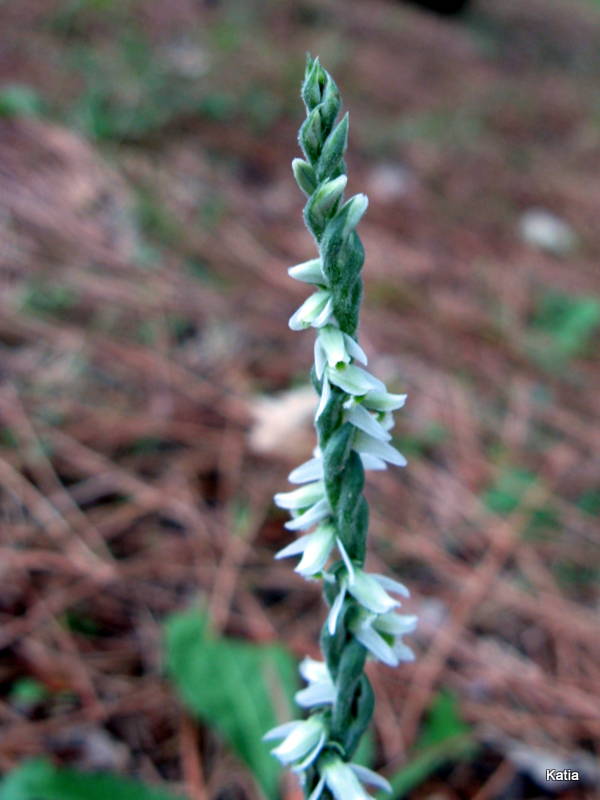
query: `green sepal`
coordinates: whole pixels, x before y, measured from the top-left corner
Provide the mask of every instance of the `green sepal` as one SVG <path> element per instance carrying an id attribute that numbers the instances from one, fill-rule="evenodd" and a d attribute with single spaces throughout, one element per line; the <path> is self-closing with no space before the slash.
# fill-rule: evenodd
<path id="1" fill-rule="evenodd" d="M 347 757 L 351 759 L 357 748 L 363 735 L 367 729 L 372 718 L 374 709 L 375 699 L 372 687 L 367 677 L 363 674 L 359 683 L 358 688 L 355 694 L 353 706 L 353 715 L 345 732 L 343 744 Z"/>
<path id="2" fill-rule="evenodd" d="M 332 509 L 336 509 L 341 495 L 344 469 L 351 452 L 353 437 L 355 430 L 351 424 L 346 422 L 332 434 L 323 451 L 323 460 L 326 492 Z"/>
<path id="3" fill-rule="evenodd" d="M 322 138 L 321 122 L 318 108 L 315 108 L 309 115 L 301 126 L 299 133 L 299 143 L 307 159 L 313 166 L 317 163 L 321 150 L 323 136 Z"/>
<path id="4" fill-rule="evenodd" d="M 322 234 L 329 218 L 335 214 L 347 182 L 345 175 L 332 180 L 328 180 L 321 183 L 314 193 L 309 199 L 304 210 L 304 219 L 307 226 L 318 241 Z"/>
<path id="5" fill-rule="evenodd" d="M 330 74 L 325 71 L 326 81 L 322 94 L 322 101 L 319 108 L 321 117 L 323 131 L 325 136 L 329 134 L 333 127 L 341 106 L 341 101 L 338 88 Z"/>
<path id="6" fill-rule="evenodd" d="M 339 661 L 336 679 L 336 687 L 337 693 L 335 705 L 333 710 L 331 736 L 343 745 L 346 731 L 350 725 L 354 716 L 354 703 L 356 694 L 364 668 L 366 657 L 366 649 L 353 637 L 345 646 Z"/>
<path id="7" fill-rule="evenodd" d="M 325 448 L 329 439 L 340 426 L 342 422 L 343 404 L 346 399 L 345 393 L 337 387 L 331 386 L 331 396 L 316 424 L 321 448 Z M 322 383 L 316 379 L 313 367 L 311 375 L 317 392 L 321 395 Z"/>
<path id="8" fill-rule="evenodd" d="M 313 167 L 306 161 L 296 157 L 292 162 L 292 168 L 295 179 L 300 189 L 309 197 L 316 190 L 317 182 L 315 171 Z"/>
<path id="9" fill-rule="evenodd" d="M 304 79 L 301 90 L 301 95 L 308 114 L 321 102 L 322 94 L 322 90 L 325 80 L 325 73 L 320 64 L 318 57 L 313 60 L 308 54 Z"/>
<path id="10" fill-rule="evenodd" d="M 319 160 L 316 169 L 318 180 L 323 180 L 332 176 L 339 165 L 347 146 L 349 121 L 349 116 L 347 113 L 332 131 L 324 142 Z"/>
<path id="11" fill-rule="evenodd" d="M 362 494 L 364 486 L 364 470 L 360 457 L 356 452 L 352 452 L 342 476 L 338 498 L 334 511 L 334 517 L 338 534 L 349 556 L 354 562 L 362 564 L 365 559 L 365 543 L 368 525 L 368 506 Z"/>

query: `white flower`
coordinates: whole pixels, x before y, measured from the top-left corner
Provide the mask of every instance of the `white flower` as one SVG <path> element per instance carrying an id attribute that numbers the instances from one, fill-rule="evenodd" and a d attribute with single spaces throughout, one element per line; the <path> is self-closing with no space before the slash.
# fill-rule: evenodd
<path id="1" fill-rule="evenodd" d="M 319 257 L 294 266 L 288 269 L 288 274 L 293 278 L 297 280 L 313 284 L 322 285 L 326 285 L 327 281 L 322 271 L 321 260 Z"/>
<path id="2" fill-rule="evenodd" d="M 304 769 L 317 757 L 327 737 L 327 730 L 321 716 L 311 716 L 306 720 L 289 722 L 273 729 L 263 736 L 263 740 L 268 740 L 284 738 L 283 742 L 271 752 L 284 764 L 295 764 L 295 769 Z"/>
<path id="3" fill-rule="evenodd" d="M 274 497 L 274 501 L 278 507 L 291 510 L 305 509 L 324 497 L 324 485 L 323 481 L 314 481 L 289 492 L 283 492 L 277 493 Z"/>
<path id="4" fill-rule="evenodd" d="M 326 366 L 333 368 L 341 368 L 350 362 L 352 357 L 366 364 L 367 358 L 363 350 L 353 338 L 332 324 L 328 324 L 319 329 L 319 334 L 315 340 L 314 351 L 315 369 L 318 379 L 322 378 Z"/>
<path id="5" fill-rule="evenodd" d="M 323 497 L 312 506 L 302 513 L 287 522 L 284 527 L 288 530 L 296 531 L 297 530 L 305 530 L 320 522 L 330 515 L 330 507 L 327 498 Z"/>
<path id="6" fill-rule="evenodd" d="M 362 612 L 350 627 L 357 640 L 379 660 L 391 666 L 397 666 L 401 661 L 414 661 L 414 653 L 402 640 L 402 636 L 413 631 L 417 622 L 417 617 L 413 615 L 403 615 L 391 612 L 378 615 Z"/>
<path id="7" fill-rule="evenodd" d="M 336 542 L 345 565 L 347 573 L 340 582 L 340 590 L 333 603 L 328 616 L 327 622 L 328 630 L 332 636 L 335 632 L 339 616 L 347 593 L 351 594 L 366 611 L 376 615 L 385 614 L 401 604 L 387 593 L 389 592 L 408 597 L 409 593 L 407 588 L 397 581 L 379 574 L 370 574 L 353 565 L 341 540 L 337 537 Z"/>
<path id="8" fill-rule="evenodd" d="M 292 316 L 289 321 L 289 327 L 293 330 L 301 330 L 311 326 L 316 327 L 320 327 L 327 323 L 332 313 L 333 307 L 331 295 L 328 290 L 319 290 L 309 297 L 297 310 Z"/>
<path id="9" fill-rule="evenodd" d="M 291 483 L 302 484 L 310 481 L 321 480 L 323 479 L 323 462 L 321 456 L 316 456 L 294 469 L 289 475 L 288 479 Z"/>
<path id="10" fill-rule="evenodd" d="M 324 484 L 322 480 L 309 483 L 289 492 L 275 494 L 274 501 L 280 507 L 290 510 L 293 516 L 284 526 L 289 530 L 306 530 L 322 520 L 330 514 L 330 505 L 325 495 Z"/>
<path id="11" fill-rule="evenodd" d="M 275 558 L 279 559 L 296 555 L 302 554 L 302 558 L 294 570 L 307 578 L 320 572 L 323 568 L 335 544 L 335 530 L 332 525 L 322 524 L 313 532 L 303 536 L 284 548 L 276 554 Z"/>
<path id="12" fill-rule="evenodd" d="M 406 402 L 407 394 L 392 394 L 385 391 L 369 391 L 366 395 L 363 400 L 364 405 L 368 408 L 377 411 L 392 411 L 403 407 Z"/>
<path id="13" fill-rule="evenodd" d="M 338 757 L 328 760 L 320 769 L 320 779 L 315 789 L 310 795 L 309 800 L 318 800 L 325 786 L 331 792 L 336 800 L 371 800 L 371 796 L 362 787 L 360 781 L 374 786 L 385 791 L 391 792 L 392 788 L 388 782 L 376 773 L 366 768 L 356 764 L 344 762 Z"/>
<path id="14" fill-rule="evenodd" d="M 360 430 L 374 438 L 385 442 L 389 441 L 391 437 L 387 430 L 361 403 L 350 402 L 345 405 L 345 420 L 348 421 Z"/>
<path id="15" fill-rule="evenodd" d="M 359 429 L 354 438 L 353 448 L 361 457 L 365 455 L 374 457 L 380 461 L 387 462 L 401 466 L 406 466 L 407 461 L 404 455 L 386 441 L 383 441 Z"/>
<path id="16" fill-rule="evenodd" d="M 298 691 L 295 695 L 295 700 L 297 704 L 303 707 L 310 707 L 334 703 L 337 695 L 336 689 L 326 664 L 315 660 L 307 656 L 301 663 L 299 669 L 301 675 L 307 681 L 308 685 L 305 689 Z"/>
<path id="17" fill-rule="evenodd" d="M 380 381 L 365 370 L 352 364 L 339 364 L 335 367 L 328 367 L 326 371 L 327 376 L 330 382 L 337 386 L 347 393 L 356 396 L 361 396 L 367 394 L 370 390 L 385 391 L 385 385 Z"/>

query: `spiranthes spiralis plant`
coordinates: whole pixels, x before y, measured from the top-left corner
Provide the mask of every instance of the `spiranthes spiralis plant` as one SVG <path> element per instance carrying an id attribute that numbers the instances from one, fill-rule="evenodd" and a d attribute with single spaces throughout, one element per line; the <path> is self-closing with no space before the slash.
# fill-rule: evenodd
<path id="1" fill-rule="evenodd" d="M 363 494 L 365 469 L 382 470 L 388 463 L 405 466 L 405 458 L 390 443 L 393 411 L 402 407 L 407 396 L 389 393 L 384 384 L 356 363 L 367 364 L 367 357 L 357 341 L 364 252 L 356 227 L 367 208 L 368 200 L 362 193 L 343 200 L 347 181 L 344 157 L 348 136 L 348 115 L 337 121 L 341 103 L 337 85 L 316 59 L 308 58 L 301 94 L 308 113 L 298 135 L 305 159 L 295 158 L 292 166 L 297 183 L 308 198 L 304 211 L 304 222 L 316 241 L 319 256 L 289 269 L 290 277 L 314 285 L 314 291 L 288 321 L 293 330 L 316 328 L 312 380 L 319 397 L 315 420 L 318 441 L 313 458 L 292 471 L 288 479 L 300 488 L 274 496 L 277 506 L 290 510 L 291 518 L 284 527 L 301 535 L 277 554 L 277 558 L 301 556 L 295 570 L 307 579 L 322 579 L 325 599 L 330 609 L 320 637 L 324 661 L 306 658 L 299 667 L 307 686 L 296 694 L 297 705 L 310 710 L 309 718 L 284 724 L 267 733 L 265 739 L 282 740 L 272 753 L 297 773 L 308 799 L 363 800 L 369 797 L 362 783 L 389 790 L 388 781 L 351 760 L 373 714 L 374 694 L 363 669 L 368 656 L 393 666 L 414 656 L 401 637 L 414 629 L 417 617 L 396 613 L 400 603 L 395 597 L 408 595 L 407 589 L 394 579 L 364 571 L 369 509 Z"/>

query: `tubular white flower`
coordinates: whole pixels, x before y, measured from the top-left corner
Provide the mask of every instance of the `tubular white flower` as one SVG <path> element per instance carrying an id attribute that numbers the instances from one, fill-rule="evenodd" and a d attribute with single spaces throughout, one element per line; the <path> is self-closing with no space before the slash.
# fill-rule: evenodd
<path id="1" fill-rule="evenodd" d="M 289 268 L 287 273 L 294 279 L 311 284 L 322 285 L 327 285 L 327 281 L 322 271 L 321 262 L 321 258 L 315 258 Z"/>
<path id="2" fill-rule="evenodd" d="M 351 357 L 347 350 L 344 334 L 336 327 L 332 325 L 326 325 L 320 328 L 317 339 L 317 343 L 322 350 L 328 365 L 334 367 L 341 363 L 345 364 L 349 363 Z"/>
<path id="3" fill-rule="evenodd" d="M 276 555 L 276 559 L 302 554 L 302 558 L 296 567 L 295 571 L 308 578 L 320 572 L 327 561 L 335 543 L 335 529 L 330 524 L 322 524 L 313 532 L 303 536 L 280 551 Z"/>
<path id="4" fill-rule="evenodd" d="M 355 637 L 376 659 L 390 666 L 397 666 L 401 661 L 414 661 L 414 655 L 412 651 L 402 640 L 402 636 L 413 631 L 416 626 L 417 618 L 413 615 L 403 615 L 391 612 L 378 615 L 362 612 L 352 623 L 350 627 Z"/>
<path id="5" fill-rule="evenodd" d="M 283 764 L 292 764 L 303 759 L 302 768 L 306 767 L 318 755 L 327 736 L 327 729 L 321 717 L 314 715 L 305 720 L 292 722 L 275 728 L 268 732 L 262 739 L 269 740 L 285 737 L 283 742 L 271 751 Z"/>
<path id="6" fill-rule="evenodd" d="M 348 579 L 348 590 L 352 595 L 364 608 L 377 614 L 385 613 L 398 606 L 399 602 L 393 599 L 385 590 L 375 575 L 368 574 L 362 570 L 355 568 L 353 577 Z"/>
<path id="7" fill-rule="evenodd" d="M 305 530 L 320 522 L 331 514 L 328 500 L 324 497 L 301 514 L 286 522 L 284 527 L 288 530 L 294 531 L 299 530 Z"/>
<path id="8" fill-rule="evenodd" d="M 345 413 L 345 419 L 359 429 L 376 439 L 386 442 L 390 440 L 391 436 L 379 421 L 360 404 L 353 404 Z"/>
<path id="9" fill-rule="evenodd" d="M 289 327 L 293 330 L 302 330 L 311 326 L 318 327 L 325 325 L 331 315 L 333 307 L 332 302 L 331 295 L 328 290 L 324 289 L 316 292 L 307 299 L 297 310 L 292 316 L 289 321 Z"/>
<path id="10" fill-rule="evenodd" d="M 387 462 L 401 466 L 406 466 L 407 462 L 406 457 L 390 444 L 374 437 L 362 431 L 358 431 L 353 442 L 353 449 L 361 455 L 370 455 Z"/>
<path id="11" fill-rule="evenodd" d="M 384 384 L 365 370 L 352 364 L 347 365 L 339 365 L 334 368 L 329 367 L 327 370 L 327 375 L 331 383 L 337 386 L 350 395 L 361 396 L 374 389 L 385 390 Z"/>
<path id="12" fill-rule="evenodd" d="M 361 193 L 360 193 L 350 198 L 345 204 L 342 210 L 348 209 L 348 213 L 344 229 L 344 235 L 346 235 L 355 228 L 367 209 L 368 205 L 368 197 Z"/>
<path id="13" fill-rule="evenodd" d="M 289 492 L 284 492 L 278 493 L 274 496 L 274 500 L 277 506 L 284 509 L 293 510 L 305 509 L 323 498 L 325 493 L 323 481 L 319 480 L 305 485 Z"/>
<path id="14" fill-rule="evenodd" d="M 323 462 L 321 457 L 314 457 L 293 470 L 288 477 L 288 481 L 296 484 L 300 484 L 316 480 L 322 480 L 323 476 Z"/>
<path id="15" fill-rule="evenodd" d="M 308 800 L 318 800 L 321 796 L 323 789 L 327 787 L 336 800 L 372 800 L 372 796 L 365 791 L 360 782 L 361 780 L 378 788 L 391 792 L 391 786 L 385 779 L 368 769 L 359 765 L 345 762 L 338 758 L 331 758 L 320 769 L 321 777 L 317 786 L 310 796 Z"/>
<path id="16" fill-rule="evenodd" d="M 326 664 L 307 657 L 301 663 L 299 669 L 301 676 L 307 681 L 308 685 L 305 689 L 298 691 L 295 695 L 295 700 L 298 705 L 307 708 L 322 705 L 329 705 L 334 703 L 337 695 L 337 691 L 330 675 Z"/>
<path id="17" fill-rule="evenodd" d="M 366 395 L 363 400 L 364 405 L 368 408 L 377 411 L 383 411 L 383 412 L 396 410 L 401 408 L 405 405 L 407 394 L 392 394 L 385 391 L 369 391 Z"/>

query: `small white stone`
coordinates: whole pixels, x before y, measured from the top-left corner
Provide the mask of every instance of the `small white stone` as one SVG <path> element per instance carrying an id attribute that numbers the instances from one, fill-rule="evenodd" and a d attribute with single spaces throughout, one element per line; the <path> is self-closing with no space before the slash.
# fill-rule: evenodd
<path id="1" fill-rule="evenodd" d="M 522 214 L 519 225 L 522 239 L 528 244 L 556 255 L 565 255 L 573 251 L 577 244 L 577 237 L 570 225 L 554 214 L 544 209 L 532 208 Z"/>

